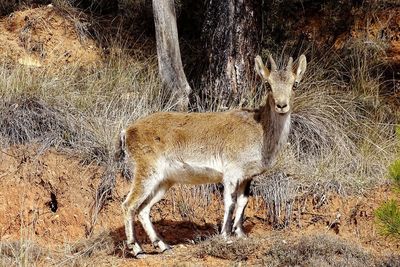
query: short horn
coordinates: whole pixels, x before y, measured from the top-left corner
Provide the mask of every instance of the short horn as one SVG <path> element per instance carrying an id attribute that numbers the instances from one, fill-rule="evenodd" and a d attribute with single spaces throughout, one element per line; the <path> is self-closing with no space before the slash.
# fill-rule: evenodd
<path id="1" fill-rule="evenodd" d="M 291 71 L 292 71 L 293 65 L 293 59 L 294 58 L 290 57 L 287 65 L 286 70 Z"/>
<path id="2" fill-rule="evenodd" d="M 277 71 L 277 66 L 273 58 L 272 59 L 272 55 L 270 53 L 269 58 L 271 65 L 271 71 Z"/>

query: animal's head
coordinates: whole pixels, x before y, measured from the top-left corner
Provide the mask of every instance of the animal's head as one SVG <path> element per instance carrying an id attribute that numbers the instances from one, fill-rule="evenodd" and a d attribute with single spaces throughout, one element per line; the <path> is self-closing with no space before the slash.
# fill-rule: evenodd
<path id="1" fill-rule="evenodd" d="M 258 74 L 264 81 L 269 83 L 272 91 L 272 96 L 275 103 L 275 108 L 276 112 L 284 114 L 291 110 L 291 101 L 293 86 L 298 84 L 302 78 L 304 73 L 306 69 L 307 61 L 305 56 L 303 55 L 300 56 L 298 66 L 295 72 L 293 70 L 293 59 L 294 58 L 290 57 L 288 63 L 284 69 L 278 69 L 276 64 L 271 55 L 269 55 L 269 60 L 271 64 L 271 69 L 269 69 L 264 65 L 262 60 L 260 56 L 255 57 L 255 69 Z"/>

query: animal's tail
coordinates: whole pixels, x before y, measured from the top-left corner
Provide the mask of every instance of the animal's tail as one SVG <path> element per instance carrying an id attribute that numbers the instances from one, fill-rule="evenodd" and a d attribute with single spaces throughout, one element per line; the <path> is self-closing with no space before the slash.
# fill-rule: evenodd
<path id="1" fill-rule="evenodd" d="M 128 160 L 128 156 L 126 146 L 126 131 L 122 130 L 119 135 L 116 141 L 115 153 L 114 157 L 117 164 L 119 170 L 120 170 L 123 177 L 129 180 L 131 180 L 132 176 L 132 172 L 130 166 L 133 164 L 129 164 Z"/>
<path id="2" fill-rule="evenodd" d="M 92 222 L 90 223 L 89 233 L 92 233 L 94 226 L 96 223 L 99 213 L 104 206 L 108 199 L 112 198 L 113 191 L 115 187 L 116 182 L 116 173 L 120 171 L 123 177 L 130 179 L 130 173 L 126 166 L 127 159 L 126 146 L 126 134 L 124 129 L 119 135 L 115 142 L 114 157 L 114 162 L 111 164 L 107 164 L 106 169 L 101 178 L 101 181 L 97 189 L 96 194 L 96 200 L 93 204 L 91 211 Z"/>
<path id="3" fill-rule="evenodd" d="M 115 154 L 115 158 L 116 162 L 124 162 L 126 159 L 127 154 L 126 151 L 126 131 L 124 130 L 122 130 L 119 135 L 117 140 L 116 141 Z"/>

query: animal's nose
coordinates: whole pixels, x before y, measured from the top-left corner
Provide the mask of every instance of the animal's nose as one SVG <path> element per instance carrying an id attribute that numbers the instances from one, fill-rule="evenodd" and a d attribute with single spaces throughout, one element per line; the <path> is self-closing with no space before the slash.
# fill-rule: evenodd
<path id="1" fill-rule="evenodd" d="M 288 106 L 287 105 L 286 103 L 278 103 L 277 106 L 279 109 L 283 109 Z"/>

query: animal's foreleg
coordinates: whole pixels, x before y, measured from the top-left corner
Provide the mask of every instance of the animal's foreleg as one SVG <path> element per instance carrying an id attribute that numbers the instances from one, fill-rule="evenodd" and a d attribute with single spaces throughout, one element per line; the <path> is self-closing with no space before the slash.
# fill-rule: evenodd
<path id="1" fill-rule="evenodd" d="M 236 206 L 236 210 L 235 217 L 233 225 L 233 229 L 235 233 L 238 237 L 244 237 L 246 236 L 243 230 L 243 221 L 244 211 L 248 201 L 249 194 L 251 181 L 245 181 L 240 184 L 240 185 L 238 189 Z"/>
<path id="2" fill-rule="evenodd" d="M 224 217 L 222 226 L 221 231 L 221 235 L 225 238 L 229 236 L 232 230 L 232 217 L 235 206 L 235 195 L 236 185 L 231 182 L 228 182 L 224 183 Z"/>

